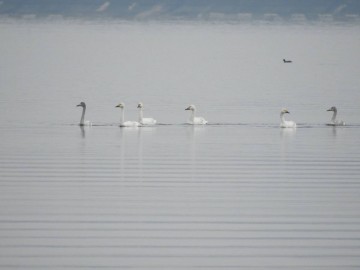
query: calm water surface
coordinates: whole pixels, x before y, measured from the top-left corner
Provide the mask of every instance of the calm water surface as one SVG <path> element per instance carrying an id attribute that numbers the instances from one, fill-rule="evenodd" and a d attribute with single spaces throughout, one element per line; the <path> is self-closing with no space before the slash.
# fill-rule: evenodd
<path id="1" fill-rule="evenodd" d="M 261 25 L 253 26 L 179 23 L 175 24 L 81 23 L 69 22 L 31 23 L 2 21 L 0 27 L 0 150 L 0 268 L 7 269 L 335 269 L 360 269 L 360 105 L 360 77 L 359 26 L 279 26 Z M 155 117 L 160 124 L 155 127 L 133 128 L 118 128 L 120 112 L 114 107 L 121 101 L 126 102 L 126 119 L 137 120 L 136 102 L 142 101 L 145 105 L 145 116 Z M 189 113 L 184 109 L 193 102 L 210 124 L 196 127 L 185 125 Z M 299 123 L 296 130 L 279 129 L 279 111 L 286 106 L 292 113 L 287 117 Z M 334 105 L 339 108 L 339 117 L 347 122 L 347 126 L 334 128 L 325 125 L 332 115 L 325 110 Z M 95 126 L 82 128 L 77 125 L 82 110 L 75 107 L 81 100 L 88 104 L 86 118 L 93 122 Z M 282 58 L 290 58 L 295 62 L 284 66 Z"/>

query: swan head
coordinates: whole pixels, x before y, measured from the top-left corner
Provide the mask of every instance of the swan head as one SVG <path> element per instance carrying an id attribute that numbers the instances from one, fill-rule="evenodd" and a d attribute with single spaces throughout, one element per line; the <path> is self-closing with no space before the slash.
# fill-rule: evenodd
<path id="1" fill-rule="evenodd" d="M 86 108 L 86 104 L 83 102 L 81 102 L 81 103 L 77 105 L 77 107 L 81 107 Z"/>
<path id="2" fill-rule="evenodd" d="M 120 103 L 115 107 L 117 108 L 121 108 L 122 110 L 125 106 L 126 105 L 122 102 Z"/>
<path id="3" fill-rule="evenodd" d="M 330 111 L 337 112 L 337 108 L 334 106 L 331 107 L 331 108 L 326 111 Z"/>
<path id="4" fill-rule="evenodd" d="M 143 108 L 143 103 L 141 102 L 139 102 L 137 108 Z"/>
<path id="5" fill-rule="evenodd" d="M 285 108 L 284 107 L 281 111 L 281 114 L 286 114 L 284 113 L 290 114 L 290 112 Z"/>
<path id="6" fill-rule="evenodd" d="M 195 105 L 191 105 L 193 104 L 189 105 L 185 110 L 188 110 L 195 111 L 196 109 Z"/>

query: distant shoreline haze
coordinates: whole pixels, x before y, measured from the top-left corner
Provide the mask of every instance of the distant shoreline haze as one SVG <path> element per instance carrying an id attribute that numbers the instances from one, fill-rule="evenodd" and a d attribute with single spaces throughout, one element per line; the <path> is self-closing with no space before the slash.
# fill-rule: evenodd
<path id="1" fill-rule="evenodd" d="M 220 1 L 216 0 L 121 0 L 117 1 L 105 0 L 52 0 L 48 1 L 42 0 L 0 0 L 0 18 L 13 17 L 27 19 L 44 18 L 55 19 L 78 18 L 102 18 L 132 20 L 196 20 L 255 21 L 259 20 L 270 21 L 352 21 L 360 22 L 360 1 L 342 0 L 336 0 L 332 1 L 324 0 L 305 0 L 301 1 L 291 0 L 224 0 Z"/>

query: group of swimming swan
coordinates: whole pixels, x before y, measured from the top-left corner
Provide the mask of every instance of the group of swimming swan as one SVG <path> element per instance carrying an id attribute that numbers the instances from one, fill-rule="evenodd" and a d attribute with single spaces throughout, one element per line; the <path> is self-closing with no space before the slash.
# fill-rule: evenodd
<path id="1" fill-rule="evenodd" d="M 124 111 L 125 105 L 125 104 L 121 102 L 116 107 L 116 108 L 120 108 L 121 110 L 120 127 L 137 127 L 143 125 L 154 125 L 156 124 L 156 120 L 152 118 L 144 118 L 143 115 L 143 103 L 140 102 L 137 107 L 139 110 L 139 121 L 125 121 Z"/>
<path id="2" fill-rule="evenodd" d="M 131 127 L 148 126 L 155 125 L 157 121 L 152 118 L 143 118 L 143 110 L 144 106 L 142 102 L 138 103 L 137 107 L 139 110 L 139 117 L 138 121 L 125 121 L 124 111 L 125 105 L 122 101 L 115 107 L 121 109 L 120 127 Z M 196 117 L 195 115 L 196 109 L 195 105 L 189 105 L 185 110 L 190 110 L 190 117 L 187 123 L 193 125 L 204 125 L 209 122 L 202 117 Z M 290 112 L 285 108 L 281 110 L 280 115 L 281 122 L 280 125 L 281 128 L 296 128 L 296 123 L 293 121 L 289 121 L 285 120 L 285 114 L 290 114 Z M 337 108 L 334 106 L 326 111 L 332 111 L 333 115 L 331 119 L 331 122 L 326 125 L 333 126 L 344 126 L 346 122 L 336 119 L 337 113 Z M 93 124 L 89 121 L 85 121 L 86 103 L 82 102 L 76 106 L 83 108 L 81 117 L 79 125 L 82 126 L 90 126 Z"/>
<path id="3" fill-rule="evenodd" d="M 296 123 L 293 121 L 286 121 L 284 115 L 286 114 L 290 114 L 290 112 L 286 109 L 282 109 L 280 113 L 280 117 L 281 121 L 280 126 L 282 128 L 296 128 Z M 326 125 L 331 126 L 345 126 L 345 122 L 341 120 L 336 120 L 337 112 L 337 108 L 334 106 L 327 110 L 328 111 L 333 111 L 333 115 L 331 119 L 331 122 L 326 124 Z"/>

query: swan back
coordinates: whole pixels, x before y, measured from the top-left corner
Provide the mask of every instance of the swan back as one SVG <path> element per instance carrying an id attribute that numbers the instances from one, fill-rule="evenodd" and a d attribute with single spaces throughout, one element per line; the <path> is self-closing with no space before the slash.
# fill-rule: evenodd
<path id="1" fill-rule="evenodd" d="M 140 125 L 140 123 L 135 121 L 125 121 L 127 122 L 120 123 L 120 127 L 139 127 Z"/>
<path id="2" fill-rule="evenodd" d="M 158 122 L 154 119 L 152 118 L 142 118 L 140 121 L 141 124 L 144 125 L 154 125 Z"/>
<path id="3" fill-rule="evenodd" d="M 88 120 L 86 120 L 86 122 L 85 120 L 83 124 L 80 124 L 80 126 L 92 126 L 92 122 Z"/>
<path id="4" fill-rule="evenodd" d="M 283 121 L 282 123 L 281 121 L 280 127 L 285 128 L 296 128 L 296 123 L 293 121 Z"/>
<path id="5" fill-rule="evenodd" d="M 345 126 L 346 124 L 345 122 L 341 120 L 339 121 L 340 120 L 336 120 L 333 122 L 328 123 L 325 125 L 332 126 Z"/>
<path id="6" fill-rule="evenodd" d="M 208 123 L 209 122 L 202 117 L 195 117 L 192 123 L 193 124 L 204 125 Z"/>

